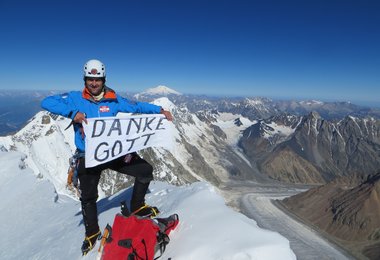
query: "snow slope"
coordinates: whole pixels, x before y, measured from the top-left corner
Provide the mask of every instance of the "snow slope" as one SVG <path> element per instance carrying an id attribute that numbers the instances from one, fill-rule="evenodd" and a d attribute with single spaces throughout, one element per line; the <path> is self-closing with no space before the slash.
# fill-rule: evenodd
<path id="1" fill-rule="evenodd" d="M 98 252 L 94 250 L 85 257 L 81 257 L 80 247 L 83 239 L 84 230 L 79 202 L 64 195 L 58 195 L 54 188 L 53 184 L 45 179 L 38 179 L 31 169 L 27 168 L 25 164 L 25 156 L 20 152 L 0 152 L 0 160 L 3 166 L 0 170 L 0 228 L 3 234 L 0 238 L 0 259 L 95 259 Z M 254 221 L 234 211 L 226 206 L 222 198 L 213 187 L 206 183 L 200 182 L 191 185 L 178 187 L 169 185 L 161 182 L 151 183 L 150 192 L 146 198 L 148 203 L 160 207 L 162 218 L 174 213 L 179 213 L 180 223 L 176 230 L 170 234 L 171 241 L 161 259 L 248 259 L 297 259 L 289 246 L 289 241 L 277 233 L 265 230 L 259 228 Z M 112 224 L 114 215 L 119 211 L 119 205 L 121 201 L 130 199 L 131 190 L 127 189 L 107 198 L 98 201 L 99 223 L 103 227 L 108 223 Z"/>

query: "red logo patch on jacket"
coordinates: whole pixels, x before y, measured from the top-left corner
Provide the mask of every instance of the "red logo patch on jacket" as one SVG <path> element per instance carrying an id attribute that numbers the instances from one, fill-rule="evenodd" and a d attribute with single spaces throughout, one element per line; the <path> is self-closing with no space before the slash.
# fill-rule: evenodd
<path id="1" fill-rule="evenodd" d="M 109 106 L 100 106 L 99 111 L 102 112 L 109 112 L 110 110 Z"/>

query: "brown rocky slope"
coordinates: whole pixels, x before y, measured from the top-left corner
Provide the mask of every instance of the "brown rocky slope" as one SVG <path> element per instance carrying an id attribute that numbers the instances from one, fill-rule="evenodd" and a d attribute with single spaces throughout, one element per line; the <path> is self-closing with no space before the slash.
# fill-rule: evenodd
<path id="1" fill-rule="evenodd" d="M 380 172 L 375 175 L 369 177 L 358 185 L 352 187 L 355 181 L 351 178 L 340 178 L 323 186 L 317 187 L 283 200 L 281 204 L 306 222 L 324 233 L 329 235 L 331 239 L 345 247 L 357 257 L 361 259 L 380 259 Z"/>

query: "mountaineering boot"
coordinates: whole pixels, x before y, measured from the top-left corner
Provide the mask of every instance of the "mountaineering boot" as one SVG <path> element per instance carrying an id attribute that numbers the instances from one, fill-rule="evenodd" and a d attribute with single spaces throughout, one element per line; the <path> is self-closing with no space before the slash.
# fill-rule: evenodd
<path id="1" fill-rule="evenodd" d="M 148 205 L 144 203 L 141 207 L 138 208 L 133 211 L 132 211 L 131 215 L 133 215 L 143 217 L 148 217 L 153 218 L 157 216 L 160 212 L 157 207 L 151 206 Z"/>
<path id="2" fill-rule="evenodd" d="M 91 249 L 93 249 L 96 243 L 96 240 L 100 240 L 101 238 L 101 232 L 99 231 L 89 236 L 86 236 L 84 240 L 81 248 L 82 254 L 83 256 L 87 254 Z"/>
<path id="3" fill-rule="evenodd" d="M 83 242 L 81 250 L 82 250 L 83 255 L 86 255 L 94 246 L 98 237 L 101 233 L 98 225 L 96 200 L 89 200 L 91 201 L 83 202 L 82 200 L 82 214 L 86 232 L 86 236 Z"/>
<path id="4" fill-rule="evenodd" d="M 158 215 L 159 211 L 156 207 L 152 207 L 145 204 L 145 199 L 144 199 L 148 189 L 150 182 L 146 183 L 135 180 L 130 207 L 131 215 L 134 215 L 144 217 L 152 217 L 152 218 Z"/>

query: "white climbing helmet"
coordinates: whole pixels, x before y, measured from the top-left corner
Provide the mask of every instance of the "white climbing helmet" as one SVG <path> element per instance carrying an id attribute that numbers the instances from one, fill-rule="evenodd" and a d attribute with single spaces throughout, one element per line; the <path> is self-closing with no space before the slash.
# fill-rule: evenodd
<path id="1" fill-rule="evenodd" d="M 87 61 L 84 66 L 84 77 L 88 77 L 105 78 L 106 76 L 105 66 L 101 61 L 94 59 Z"/>

